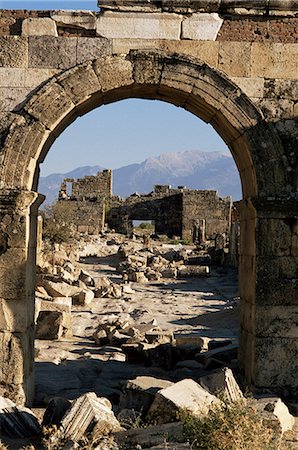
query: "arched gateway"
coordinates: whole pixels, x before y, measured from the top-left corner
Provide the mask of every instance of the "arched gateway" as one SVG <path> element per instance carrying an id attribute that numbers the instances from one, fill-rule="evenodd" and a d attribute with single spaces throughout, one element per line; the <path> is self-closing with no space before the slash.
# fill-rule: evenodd
<path id="1" fill-rule="evenodd" d="M 297 363 L 297 332 L 295 314 L 297 306 L 297 284 L 292 267 L 298 261 L 298 234 L 297 201 L 294 196 L 283 146 L 276 129 L 241 89 L 224 75 L 200 60 L 183 55 L 150 50 L 134 50 L 125 55 L 111 55 L 88 61 L 56 75 L 29 95 L 13 114 L 5 116 L 3 124 L 0 178 L 1 182 L 0 201 L 1 224 L 0 247 L 0 305 L 1 309 L 0 322 L 1 357 L 0 366 L 0 393 L 20 402 L 30 402 L 33 396 L 34 298 L 34 284 L 37 208 L 41 201 L 37 189 L 39 166 L 54 140 L 77 117 L 103 104 L 134 97 L 163 100 L 184 108 L 212 125 L 229 146 L 239 170 L 243 191 L 243 199 L 239 204 L 241 219 L 240 281 L 241 314 L 240 362 L 248 385 L 272 389 L 277 393 L 298 396 Z"/>

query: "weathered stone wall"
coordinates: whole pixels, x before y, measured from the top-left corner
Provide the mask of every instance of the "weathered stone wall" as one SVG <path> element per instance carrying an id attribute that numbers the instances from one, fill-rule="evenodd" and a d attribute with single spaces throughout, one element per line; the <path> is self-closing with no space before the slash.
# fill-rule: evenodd
<path id="1" fill-rule="evenodd" d="M 0 298 L 7 311 L 2 317 L 12 317 L 1 325 L 4 351 L 1 357 L 1 388 L 13 398 L 22 401 L 32 399 L 33 383 L 32 373 L 33 349 L 32 343 L 34 266 L 36 223 L 34 208 L 29 206 L 36 196 L 39 166 L 54 140 L 77 117 L 103 104 L 127 98 L 136 97 L 163 100 L 184 108 L 212 125 L 229 146 L 239 170 L 243 192 L 243 201 L 239 204 L 241 227 L 240 263 L 241 329 L 240 358 L 247 383 L 260 388 L 269 388 L 298 400 L 297 362 L 298 358 L 297 322 L 298 286 L 297 264 L 298 172 L 298 101 L 297 40 L 298 5 L 296 0 L 200 0 L 194 1 L 180 0 L 172 2 L 121 2 L 106 3 L 100 12 L 48 12 L 0 11 L 0 18 L 0 163 L 0 194 L 2 217 L 0 242 L 10 242 L 9 248 L 4 245 L 0 260 L 2 285 Z M 13 274 L 9 278 L 5 275 L 10 266 Z"/>
<path id="2" fill-rule="evenodd" d="M 192 241 L 193 239 L 195 223 L 197 221 L 205 221 L 205 233 L 207 239 L 214 238 L 216 234 L 226 233 L 229 234 L 231 221 L 231 215 L 232 201 L 231 197 L 223 198 L 218 197 L 216 191 L 206 191 L 184 190 L 182 197 L 182 216 L 183 220 L 182 229 L 182 235 L 184 239 Z"/>
<path id="3" fill-rule="evenodd" d="M 91 234 L 98 234 L 104 229 L 105 221 L 105 215 L 106 207 L 110 202 L 112 195 L 112 170 L 105 170 L 94 176 L 87 176 L 81 179 L 76 180 L 72 179 L 67 179 L 63 180 L 59 193 L 59 201 L 65 202 L 65 207 L 69 208 L 70 215 L 73 219 L 73 223 L 79 232 Z M 68 183 L 71 185 L 68 191 Z"/>
<path id="4" fill-rule="evenodd" d="M 206 238 L 211 238 L 220 233 L 229 233 L 231 218 L 231 212 L 232 202 L 230 197 L 223 199 L 217 196 L 216 191 L 180 189 L 173 189 L 165 185 L 157 185 L 152 193 L 145 195 L 134 195 L 128 198 L 123 202 L 116 201 L 116 205 L 111 202 L 111 208 L 109 212 L 107 220 L 110 227 L 121 233 L 130 234 L 132 230 L 131 220 L 154 220 L 155 226 L 155 232 L 159 234 L 164 234 L 170 237 L 178 236 L 185 240 L 192 242 L 195 236 L 194 232 L 197 222 L 204 221 L 206 226 L 205 230 Z"/>

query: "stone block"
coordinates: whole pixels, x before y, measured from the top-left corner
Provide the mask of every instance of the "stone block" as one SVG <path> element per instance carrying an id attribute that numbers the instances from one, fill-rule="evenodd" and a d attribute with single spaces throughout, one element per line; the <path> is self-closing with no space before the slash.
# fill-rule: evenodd
<path id="1" fill-rule="evenodd" d="M 39 435 L 41 431 L 41 428 L 38 419 L 29 408 L 18 406 L 15 403 L 8 399 L 0 396 L 0 412 L 1 434 L 9 437 L 14 439 L 21 438 L 31 437 Z"/>
<path id="2" fill-rule="evenodd" d="M 85 289 L 73 296 L 73 304 L 76 305 L 82 305 L 82 306 L 91 304 L 94 298 L 94 293 L 93 291 L 88 289 Z"/>
<path id="3" fill-rule="evenodd" d="M 24 37 L 16 36 L 0 36 L 0 67 L 9 67 L 11 68 L 16 67 L 23 68 L 27 67 L 28 61 L 28 39 Z"/>
<path id="4" fill-rule="evenodd" d="M 297 325 L 298 321 L 298 311 L 296 305 L 290 306 L 283 306 L 285 305 L 277 306 L 259 306 L 259 304 L 256 308 L 255 324 L 256 328 L 256 332 L 258 336 L 270 337 L 273 336 L 283 338 L 287 338 L 298 339 L 298 329 Z"/>
<path id="5" fill-rule="evenodd" d="M 157 84 L 160 80 L 163 67 L 163 58 L 158 57 L 154 54 L 145 54 L 131 53 L 131 59 L 134 63 L 134 78 L 136 83 L 141 84 Z"/>
<path id="6" fill-rule="evenodd" d="M 25 249 L 8 249 L 4 254 L 0 255 L 0 298 L 6 299 L 10 299 L 25 298 L 27 289 L 26 283 L 27 277 L 27 254 Z"/>
<path id="7" fill-rule="evenodd" d="M 194 266 L 182 266 L 178 267 L 177 272 L 178 279 L 179 278 L 187 278 L 202 277 L 206 277 L 210 275 L 210 270 L 208 266 L 196 266 L 192 265 Z"/>
<path id="8" fill-rule="evenodd" d="M 12 88 L 6 87 L 0 87 L 0 111 L 9 112 L 9 111 L 13 111 L 17 106 L 23 102 L 29 92 L 29 88 L 21 87 L 16 87 Z"/>
<path id="9" fill-rule="evenodd" d="M 120 397 L 119 410 L 124 409 L 132 409 L 135 411 L 141 412 L 144 417 L 147 414 L 157 392 L 162 389 L 166 388 L 172 385 L 173 383 L 169 381 L 148 376 L 139 376 L 134 379 L 127 382 L 123 388 L 123 392 Z"/>
<path id="10" fill-rule="evenodd" d="M 47 85 L 37 94 L 32 97 L 26 104 L 24 109 L 31 115 L 42 122 L 47 127 L 50 129 L 54 129 L 61 119 L 64 116 L 74 108 L 74 104 L 63 89 L 57 82 L 50 85 Z"/>
<path id="11" fill-rule="evenodd" d="M 284 338 L 272 336 L 270 337 L 257 337 L 255 339 L 255 370 L 254 383 L 256 387 L 266 388 L 270 387 L 271 391 L 280 392 L 281 395 L 296 399 L 298 398 L 298 381 L 297 377 L 298 369 L 298 340 L 291 338 Z M 263 364 L 265 360 L 267 364 Z"/>
<path id="12" fill-rule="evenodd" d="M 197 14 L 193 14 L 189 17 L 183 19 L 182 24 L 182 30 L 181 39 L 194 39 L 198 40 L 215 41 L 217 37 L 219 31 L 223 23 L 223 19 L 216 13 L 199 13 Z"/>
<path id="13" fill-rule="evenodd" d="M 58 69 L 53 69 L 33 68 L 27 68 L 25 72 L 25 78 L 24 83 L 25 87 L 31 88 L 35 88 L 46 81 L 50 79 L 59 72 Z"/>
<path id="14" fill-rule="evenodd" d="M 21 332 L 25 332 L 29 327 L 33 325 L 34 319 L 34 299 L 28 299 L 22 298 L 6 300 L 0 298 L 0 329 L 3 331 L 10 331 L 15 333 Z"/>
<path id="15" fill-rule="evenodd" d="M 26 70 L 22 68 L 8 68 L 1 67 L 0 70 L 0 87 L 12 88 L 17 87 L 24 87 L 25 85 L 25 76 Z"/>
<path id="16" fill-rule="evenodd" d="M 0 395 L 9 398 L 18 404 L 21 405 L 28 401 L 32 400 L 32 398 L 26 398 L 26 391 L 30 392 L 30 380 L 33 381 L 30 377 L 32 375 L 33 365 L 33 328 L 23 333 L 0 332 L 0 346 L 2 350 L 0 353 L 0 377 L 1 381 L 0 390 Z"/>
<path id="17" fill-rule="evenodd" d="M 198 351 L 207 350 L 208 348 L 208 343 L 210 339 L 206 337 L 202 337 L 195 333 L 183 333 L 175 332 L 174 334 L 174 338 L 176 346 L 177 347 L 189 347 L 197 350 Z"/>
<path id="18" fill-rule="evenodd" d="M 258 106 L 262 111 L 266 119 L 272 121 L 270 122 L 275 122 L 281 119 L 290 119 L 294 117 L 294 102 L 289 100 L 283 99 L 273 99 L 260 99 L 257 103 Z"/>
<path id="19" fill-rule="evenodd" d="M 169 387 L 161 390 L 157 393 L 154 401 L 148 413 L 148 417 L 151 420 L 156 420 L 158 424 L 170 422 L 177 418 L 177 412 L 182 409 L 186 410 L 193 415 L 202 416 L 207 415 L 211 407 L 221 405 L 221 401 L 207 391 L 194 381 L 190 379 L 185 379 L 177 383 L 176 383 Z"/>
<path id="20" fill-rule="evenodd" d="M 271 219 L 258 219 L 257 222 L 256 241 L 257 247 L 257 254 L 261 256 L 290 256 L 291 252 L 292 236 L 291 228 L 290 224 L 287 220 Z"/>
<path id="21" fill-rule="evenodd" d="M 36 327 L 36 338 L 39 339 L 51 340 L 72 337 L 72 319 L 70 314 L 64 312 L 58 311 L 41 311 L 38 316 Z"/>
<path id="22" fill-rule="evenodd" d="M 180 38 L 181 16 L 174 14 L 161 13 L 150 14 L 150 15 L 142 13 L 112 13 L 106 12 L 97 19 L 97 25 L 96 27 L 97 35 L 108 38 L 129 38 L 152 39 L 172 39 L 179 40 Z"/>
<path id="23" fill-rule="evenodd" d="M 287 406 L 283 402 L 280 398 L 276 397 L 265 397 L 257 400 L 258 401 L 253 404 L 257 406 L 258 413 L 259 411 L 264 418 L 264 423 L 270 425 L 271 420 L 266 413 L 269 413 L 274 416 L 280 428 L 281 434 L 287 431 L 292 430 L 295 424 L 295 419 L 290 413 Z"/>
<path id="24" fill-rule="evenodd" d="M 247 42 L 221 42 L 219 48 L 219 64 L 218 68 L 224 72 L 228 75 L 232 77 L 250 77 L 250 60 L 251 44 Z"/>
<path id="25" fill-rule="evenodd" d="M 103 92 L 119 88 L 123 86 L 128 86 L 133 84 L 132 67 L 131 62 L 120 57 L 108 57 L 106 58 L 97 60 L 94 64 L 94 70 L 97 75 Z"/>
<path id="26" fill-rule="evenodd" d="M 62 427 L 64 431 L 64 435 L 72 441 L 77 442 L 81 440 L 81 439 L 87 431 L 92 431 L 99 434 L 107 434 L 112 431 L 116 432 L 121 430 L 121 426 L 114 415 L 112 410 L 112 406 L 108 399 L 99 397 L 97 397 L 95 393 L 90 392 L 78 398 L 74 401 L 70 409 L 63 418 L 62 423 Z"/>
<path id="27" fill-rule="evenodd" d="M 69 71 L 68 71 L 57 78 L 59 84 L 61 84 L 63 88 L 66 93 L 72 100 L 74 104 L 78 104 L 84 101 L 90 97 L 94 92 L 100 91 L 100 85 L 97 77 L 90 64 L 78 67 Z"/>
<path id="28" fill-rule="evenodd" d="M 29 36 L 29 57 L 28 64 L 29 68 L 45 68 L 52 69 L 50 68 L 63 69 L 70 68 L 76 64 L 76 56 L 77 38 L 68 37 L 67 39 L 63 37 L 41 36 Z"/>
<path id="29" fill-rule="evenodd" d="M 55 297 L 71 297 L 79 292 L 80 292 L 80 288 L 75 286 L 72 286 L 64 282 L 54 281 L 53 281 L 45 279 L 41 281 L 42 285 L 46 290 L 50 296 Z"/>
<path id="30" fill-rule="evenodd" d="M 246 95 L 252 99 L 255 98 L 262 98 L 264 95 L 264 79 L 262 78 L 240 77 L 232 77 L 232 81 L 239 86 L 239 87 Z"/>
<path id="31" fill-rule="evenodd" d="M 228 368 L 224 368 L 220 370 L 200 378 L 199 383 L 203 388 L 207 389 L 210 393 L 215 395 L 219 393 L 223 394 L 225 398 L 229 402 L 236 402 L 244 399 L 242 392 L 237 382 L 234 377 L 233 372 Z"/>
<path id="32" fill-rule="evenodd" d="M 77 44 L 77 65 L 100 57 L 108 56 L 112 54 L 112 44 L 111 40 L 99 37 L 93 37 L 92 39 L 89 37 L 78 37 Z"/>
<path id="33" fill-rule="evenodd" d="M 57 29 L 55 21 L 50 18 L 45 17 L 43 18 L 34 18 L 30 17 L 22 21 L 22 36 L 58 36 Z"/>
<path id="34" fill-rule="evenodd" d="M 51 19 L 56 22 L 57 25 L 61 27 L 67 27 L 82 29 L 91 30 L 95 29 L 96 22 L 96 18 L 94 13 L 90 11 L 77 11 L 73 10 L 71 11 L 63 10 L 51 12 Z"/>
<path id="35" fill-rule="evenodd" d="M 183 424 L 179 422 L 174 423 L 151 426 L 142 429 L 133 429 L 116 433 L 114 435 L 117 442 L 122 445 L 124 441 L 128 445 L 139 446 L 142 448 L 149 448 L 153 450 L 164 450 L 166 445 L 167 450 L 186 450 L 191 448 L 186 444 L 181 443 L 185 440 L 183 432 Z M 169 439 L 173 440 L 176 443 L 172 445 L 168 443 Z"/>
<path id="36" fill-rule="evenodd" d="M 251 77 L 258 77 L 284 79 L 297 79 L 297 64 L 296 64 L 298 53 L 298 49 L 296 44 L 291 44 L 275 43 L 271 44 L 259 43 L 252 43 L 251 50 Z"/>

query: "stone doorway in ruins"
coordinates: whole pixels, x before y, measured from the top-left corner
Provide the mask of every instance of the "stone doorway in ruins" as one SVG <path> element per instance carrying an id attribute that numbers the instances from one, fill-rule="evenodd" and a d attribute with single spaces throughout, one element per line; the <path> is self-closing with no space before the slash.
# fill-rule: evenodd
<path id="1" fill-rule="evenodd" d="M 41 200 L 37 192 L 39 167 L 55 139 L 77 117 L 103 104 L 127 98 L 159 99 L 184 108 L 207 122 L 211 123 L 229 147 L 237 165 L 242 183 L 243 199 L 239 204 L 241 227 L 241 238 L 239 280 L 241 307 L 240 363 L 248 385 L 264 388 L 269 387 L 281 394 L 287 385 L 287 392 L 293 396 L 297 395 L 296 372 L 290 357 L 295 350 L 291 346 L 291 339 L 282 335 L 284 313 L 280 309 L 278 298 L 288 286 L 269 282 L 266 274 L 271 271 L 275 260 L 279 255 L 279 246 L 271 245 L 276 234 L 283 235 L 283 240 L 290 239 L 297 226 L 291 218 L 291 211 L 282 200 L 276 199 L 287 182 L 287 175 L 278 162 L 282 160 L 283 153 L 277 133 L 264 121 L 261 113 L 236 85 L 232 83 L 222 74 L 195 59 L 175 54 L 168 54 L 158 51 L 131 51 L 128 56 L 114 56 L 99 58 L 66 71 L 47 83 L 26 100 L 9 129 L 4 142 L 1 178 L 2 187 L 1 196 L 3 219 L 2 233 L 6 240 L 1 257 L 6 272 L 1 294 L 7 309 L 6 316 L 10 315 L 11 329 L 3 323 L 2 347 L 9 349 L 9 354 L 5 355 L 1 363 L 3 392 L 19 402 L 32 402 L 34 388 L 33 355 L 34 272 L 36 247 L 36 216 Z M 276 163 L 274 170 L 265 170 L 269 152 Z M 272 327 L 274 317 L 280 325 Z"/>

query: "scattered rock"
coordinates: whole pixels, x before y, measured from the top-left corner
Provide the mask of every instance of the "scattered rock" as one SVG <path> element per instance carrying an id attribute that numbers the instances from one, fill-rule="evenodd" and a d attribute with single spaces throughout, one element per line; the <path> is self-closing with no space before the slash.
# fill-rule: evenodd
<path id="1" fill-rule="evenodd" d="M 227 400 L 231 402 L 235 402 L 240 400 L 244 400 L 242 392 L 237 382 L 234 377 L 232 370 L 228 368 L 224 368 L 215 372 L 200 378 L 199 383 L 203 388 L 207 389 L 210 393 L 215 395 L 220 392 Z"/>
<path id="2" fill-rule="evenodd" d="M 159 424 L 171 422 L 177 420 L 177 414 L 181 408 L 188 411 L 192 414 L 200 416 L 207 415 L 211 407 L 215 405 L 220 405 L 221 401 L 216 397 L 207 391 L 197 383 L 191 379 L 185 379 L 177 383 L 176 383 L 171 386 L 161 390 L 157 393 L 154 401 L 150 408 L 148 415 L 149 420 L 157 421 Z"/>
<path id="3" fill-rule="evenodd" d="M 97 397 L 95 393 L 90 392 L 75 400 L 70 408 L 63 418 L 62 425 L 65 437 L 68 438 L 74 442 L 78 442 L 83 437 L 87 430 L 90 432 L 91 430 L 98 435 L 100 433 L 104 435 L 110 433 L 111 431 L 116 432 L 122 429 L 112 410 L 112 406 L 109 399 Z"/>
<path id="4" fill-rule="evenodd" d="M 41 428 L 37 418 L 32 412 L 29 408 L 17 406 L 15 403 L 8 399 L 0 396 L 0 424 L 1 434 L 6 435 L 11 438 L 24 438 L 29 437 L 36 436 L 40 434 Z"/>
<path id="5" fill-rule="evenodd" d="M 72 316 L 68 313 L 57 311 L 40 311 L 37 321 L 36 326 L 36 338 L 49 340 L 54 339 L 67 338 L 72 337 Z"/>

